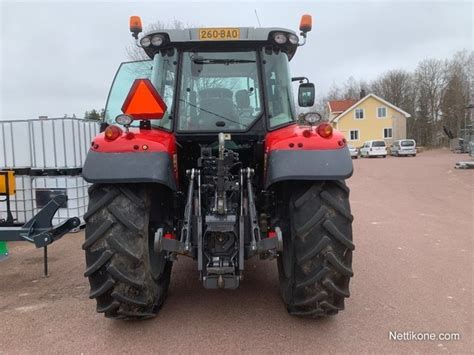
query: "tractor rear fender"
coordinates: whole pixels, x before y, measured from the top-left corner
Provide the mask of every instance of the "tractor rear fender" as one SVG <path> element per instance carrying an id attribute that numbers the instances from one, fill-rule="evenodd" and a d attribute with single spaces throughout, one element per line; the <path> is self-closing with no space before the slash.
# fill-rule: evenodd
<path id="1" fill-rule="evenodd" d="M 334 131 L 330 138 L 324 138 L 318 135 L 315 128 L 303 127 L 292 125 L 270 133 L 266 136 L 266 161 L 265 188 L 268 189 L 273 183 L 284 181 L 294 181 L 305 180 L 309 181 L 322 180 L 343 180 L 351 177 L 353 170 L 352 160 L 344 137 L 340 132 Z"/>
<path id="2" fill-rule="evenodd" d="M 92 183 L 158 183 L 166 186 L 173 190 L 177 189 L 177 167 L 175 163 L 176 151 L 174 136 L 166 132 L 155 130 L 140 130 L 131 128 L 129 133 L 124 133 L 118 138 L 112 141 L 106 140 L 103 133 L 95 137 L 85 161 L 82 174 L 85 180 Z"/>
<path id="3" fill-rule="evenodd" d="M 87 182 L 94 183 L 159 183 L 164 185 L 176 191 L 176 180 L 173 171 L 171 157 L 165 152 L 127 153 L 103 153 L 90 151 L 86 159 L 83 169 L 83 177 Z"/>

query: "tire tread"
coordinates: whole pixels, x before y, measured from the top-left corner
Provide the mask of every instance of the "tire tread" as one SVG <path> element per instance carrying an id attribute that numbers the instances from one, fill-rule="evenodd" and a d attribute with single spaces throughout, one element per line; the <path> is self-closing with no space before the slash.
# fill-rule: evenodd
<path id="1" fill-rule="evenodd" d="M 282 255 L 279 259 L 280 280 L 282 287 L 282 296 L 291 315 L 309 318 L 315 318 L 333 315 L 344 309 L 344 299 L 350 296 L 348 285 L 349 279 L 353 276 L 352 263 L 352 252 L 354 248 L 351 225 L 353 220 L 349 204 L 349 189 L 343 181 L 325 181 L 295 186 L 290 201 L 290 216 L 292 233 L 293 253 L 291 259 L 292 271 L 290 277 L 286 276 L 283 267 Z"/>
<path id="2" fill-rule="evenodd" d="M 164 301 L 168 289 L 171 271 L 171 262 L 167 261 L 162 273 L 154 279 L 151 272 L 148 237 L 148 209 L 150 205 L 150 198 L 143 187 L 139 185 L 105 185 L 95 184 L 89 189 L 90 201 L 87 213 L 86 239 L 82 246 L 86 253 L 86 264 L 85 276 L 89 278 L 91 289 L 89 297 L 97 300 L 97 312 L 102 313 L 108 318 L 123 319 L 145 319 L 155 316 Z"/>

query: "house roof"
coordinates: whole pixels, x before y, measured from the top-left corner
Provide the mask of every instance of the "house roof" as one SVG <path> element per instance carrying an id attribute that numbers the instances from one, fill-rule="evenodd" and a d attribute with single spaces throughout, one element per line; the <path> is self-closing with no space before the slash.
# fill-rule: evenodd
<path id="1" fill-rule="evenodd" d="M 352 99 L 348 99 L 346 100 L 333 100 L 328 102 L 330 111 L 332 113 L 338 113 L 343 112 L 350 107 L 356 103 L 357 101 Z"/>
<path id="2" fill-rule="evenodd" d="M 359 100 L 345 110 L 332 120 L 332 122 L 338 122 L 341 117 L 371 97 L 379 101 L 404 115 L 404 116 L 408 118 L 412 115 L 408 113 L 399 108 L 385 100 L 376 95 L 372 93 Z"/>

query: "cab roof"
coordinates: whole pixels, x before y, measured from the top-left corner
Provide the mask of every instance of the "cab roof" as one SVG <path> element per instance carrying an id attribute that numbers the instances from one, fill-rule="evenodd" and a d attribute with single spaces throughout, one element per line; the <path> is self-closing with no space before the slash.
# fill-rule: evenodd
<path id="1" fill-rule="evenodd" d="M 247 27 L 210 28 L 203 28 L 175 29 L 171 29 L 155 30 L 145 33 L 143 37 L 152 36 L 156 34 L 164 34 L 167 39 L 167 43 L 162 46 L 162 48 L 175 46 L 180 47 L 194 46 L 198 43 L 206 47 L 215 47 L 222 48 L 229 47 L 236 48 L 245 46 L 247 44 L 251 45 L 268 43 L 270 45 L 275 45 L 287 51 L 290 60 L 296 52 L 298 44 L 292 44 L 288 41 L 283 45 L 279 45 L 273 42 L 271 35 L 276 32 L 282 32 L 288 34 L 298 35 L 295 31 L 288 29 L 276 27 L 263 28 Z M 215 39 L 208 39 L 204 40 L 200 38 L 200 31 L 226 30 L 235 30 L 239 30 L 240 35 L 238 39 L 227 39 L 223 40 Z M 143 49 L 151 59 L 159 48 L 151 46 Z"/>

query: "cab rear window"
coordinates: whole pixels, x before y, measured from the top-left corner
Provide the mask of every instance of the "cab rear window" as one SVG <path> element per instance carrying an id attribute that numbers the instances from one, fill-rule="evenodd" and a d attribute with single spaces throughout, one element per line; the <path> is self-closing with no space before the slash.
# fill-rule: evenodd
<path id="1" fill-rule="evenodd" d="M 374 141 L 372 144 L 373 147 L 384 147 L 386 146 L 384 141 Z"/>
<path id="2" fill-rule="evenodd" d="M 399 144 L 401 144 L 401 146 L 405 147 L 414 146 L 414 142 L 412 141 L 403 141 Z"/>

